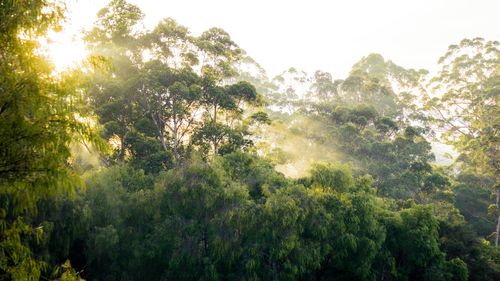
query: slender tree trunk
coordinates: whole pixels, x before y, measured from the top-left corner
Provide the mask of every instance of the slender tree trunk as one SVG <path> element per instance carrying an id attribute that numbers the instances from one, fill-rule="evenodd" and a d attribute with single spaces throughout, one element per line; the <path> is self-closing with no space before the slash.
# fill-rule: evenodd
<path id="1" fill-rule="evenodd" d="M 213 120 L 215 126 L 217 122 L 217 106 L 215 103 L 214 108 L 214 118 Z"/>
<path id="2" fill-rule="evenodd" d="M 171 103 L 172 119 L 172 127 L 170 128 L 172 132 L 173 144 L 173 150 L 175 162 L 177 163 L 179 159 L 178 146 L 179 146 L 178 135 L 178 131 L 179 127 L 178 122 L 176 111 L 176 108 L 177 102 L 175 97 L 172 97 Z"/>
<path id="3" fill-rule="evenodd" d="M 178 162 L 179 158 L 178 145 L 179 147 L 178 136 L 178 125 L 176 120 L 174 116 L 173 131 L 172 130 L 173 143 L 173 148 L 174 156 L 176 163 Z"/>
<path id="4" fill-rule="evenodd" d="M 214 155 L 216 155 L 218 150 L 218 143 L 216 137 L 214 137 L 213 145 L 214 147 Z"/>
<path id="5" fill-rule="evenodd" d="M 496 209 L 498 214 L 497 221 L 495 242 L 495 246 L 498 247 L 500 230 L 500 187 L 497 187 L 496 190 Z"/>
<path id="6" fill-rule="evenodd" d="M 159 116 L 155 116 L 155 114 L 153 113 L 151 113 L 151 117 L 153 120 L 157 128 L 158 132 L 158 136 L 161 144 L 164 150 L 167 151 L 167 146 L 164 135 L 164 124 Z"/>
<path id="7" fill-rule="evenodd" d="M 204 227 L 203 234 L 203 243 L 204 253 L 206 257 L 208 254 L 208 234 L 207 227 Z"/>
<path id="8" fill-rule="evenodd" d="M 218 150 L 218 145 L 217 136 L 214 136 L 213 142 L 214 150 L 214 155 L 216 155 Z M 215 103 L 214 108 L 214 120 L 213 118 L 214 125 L 214 129 L 216 129 L 217 123 L 217 106 Z"/>
<path id="9" fill-rule="evenodd" d="M 492 164 L 495 169 L 494 175 L 495 185 L 494 187 L 496 192 L 496 210 L 498 215 L 497 216 L 497 223 L 495 237 L 495 247 L 498 247 L 500 231 L 500 192 L 499 175 L 500 171 L 498 167 L 498 146 L 497 144 L 493 147 L 492 156 Z"/>
<path id="10" fill-rule="evenodd" d="M 160 128 L 159 131 L 159 136 L 161 144 L 164 150 L 167 151 L 168 149 L 165 139 L 164 134 L 164 128 Z"/>
<path id="11" fill-rule="evenodd" d="M 173 150 L 174 154 L 174 158 L 176 162 L 176 164 L 179 160 L 179 156 L 178 147 L 177 141 L 174 136 L 174 145 Z"/>
<path id="12" fill-rule="evenodd" d="M 125 145 L 124 141 L 125 137 L 123 134 L 121 137 L 120 135 L 120 163 L 123 165 L 125 161 L 124 162 L 125 154 Z"/>
<path id="13" fill-rule="evenodd" d="M 120 152 L 119 159 L 121 164 L 123 165 L 125 162 L 125 137 L 126 127 L 123 116 L 121 117 L 120 118 L 120 122 L 122 134 L 118 137 L 120 137 Z"/>

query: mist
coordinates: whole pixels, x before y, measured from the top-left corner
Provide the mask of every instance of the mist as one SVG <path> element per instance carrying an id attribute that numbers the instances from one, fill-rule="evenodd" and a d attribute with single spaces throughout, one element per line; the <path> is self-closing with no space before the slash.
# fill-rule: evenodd
<path id="1" fill-rule="evenodd" d="M 320 1 L 254 2 L 204 1 L 52 1 L 2 1 L 0 12 L 0 280 L 210 280 L 286 280 L 309 281 L 359 280 L 412 281 L 500 281 L 500 168 L 498 158 L 500 111 L 500 56 L 498 3 L 490 1 L 449 1 L 404 3 L 400 1 L 354 1 L 343 3 Z"/>

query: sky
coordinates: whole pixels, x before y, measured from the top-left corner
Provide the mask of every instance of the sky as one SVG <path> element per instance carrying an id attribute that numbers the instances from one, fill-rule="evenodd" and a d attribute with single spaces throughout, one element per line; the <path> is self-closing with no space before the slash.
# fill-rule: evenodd
<path id="1" fill-rule="evenodd" d="M 328 0 L 254 0 L 250 1 L 234 0 L 165 0 L 149 1 L 129 0 L 129 2 L 138 5 L 145 14 L 145 28 L 152 28 L 160 19 L 171 17 L 190 29 L 193 34 L 197 35 L 211 27 L 220 27 L 227 31 L 236 43 L 241 47 L 263 67 L 271 77 L 291 67 L 311 72 L 318 70 L 328 71 L 336 78 L 345 78 L 354 62 L 371 53 L 380 53 L 386 58 L 406 68 L 424 68 L 434 72 L 437 68 L 437 61 L 450 44 L 455 44 L 464 38 L 482 37 L 489 40 L 500 40 L 500 0 L 421 0 L 417 1 L 395 0 Z M 64 32 L 53 37 L 51 51 L 55 64 L 60 67 L 79 59 L 84 51 L 84 46 L 78 40 L 82 33 L 82 29 L 90 28 L 95 20 L 97 11 L 106 4 L 108 0 L 70 0 L 69 4 L 68 21 Z"/>

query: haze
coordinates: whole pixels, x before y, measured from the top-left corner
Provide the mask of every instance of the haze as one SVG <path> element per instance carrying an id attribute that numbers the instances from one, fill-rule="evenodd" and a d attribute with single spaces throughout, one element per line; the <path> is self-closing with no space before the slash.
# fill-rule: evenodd
<path id="1" fill-rule="evenodd" d="M 393 0 L 373 1 L 360 0 L 350 1 L 322 1 L 318 0 L 300 1 L 231 1 L 227 0 L 201 1 L 186 0 L 182 1 L 148 1 L 130 0 L 145 12 L 145 24 L 148 29 L 161 19 L 167 17 L 173 18 L 196 34 L 214 26 L 224 28 L 241 47 L 267 70 L 269 75 L 273 76 L 292 66 L 310 72 L 319 69 L 331 72 L 335 78 L 344 77 L 349 71 L 352 64 L 367 54 L 376 52 L 406 68 L 425 68 L 431 71 L 435 70 L 437 58 L 445 52 L 447 46 L 464 38 L 482 37 L 491 40 L 500 37 L 500 20 L 497 13 L 500 9 L 500 1 L 489 0 L 463 1 L 397 1 Z M 109 1 L 76 1 L 70 6 L 69 23 L 64 34 L 57 37 L 56 55 L 63 56 L 60 62 L 68 64 L 83 49 L 83 45 L 76 46 L 67 40 L 72 37 L 79 37 L 81 28 L 89 28 L 95 20 L 95 13 Z"/>
<path id="2" fill-rule="evenodd" d="M 0 5 L 0 281 L 169 280 L 195 281 L 245 280 L 336 281 L 340 280 L 429 281 L 500 281 L 500 60 L 499 1 L 304 1 L 76 0 L 1 0 Z"/>

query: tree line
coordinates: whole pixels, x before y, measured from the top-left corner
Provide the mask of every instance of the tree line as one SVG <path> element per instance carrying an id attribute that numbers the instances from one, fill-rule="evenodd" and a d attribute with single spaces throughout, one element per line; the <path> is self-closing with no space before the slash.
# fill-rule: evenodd
<path id="1" fill-rule="evenodd" d="M 0 280 L 444 280 L 498 280 L 500 276 L 499 224 L 498 134 L 499 60 L 498 42 L 475 38 L 452 45 L 440 60 L 441 70 L 431 79 L 425 70 L 406 69 L 373 53 L 356 62 L 346 79 L 334 80 L 328 72 L 318 71 L 311 77 L 293 68 L 272 79 L 221 28 L 212 28 L 197 36 L 171 18 L 163 19 L 150 31 L 137 28 L 144 16 L 138 7 L 123 0 L 113 0 L 99 12 L 95 26 L 83 36 L 91 54 L 82 64 L 57 75 L 46 58 L 38 52 L 38 38 L 51 29 L 57 29 L 64 16 L 64 7 L 57 3 L 35 0 L 3 2 L 0 17 Z M 278 166 L 294 163 L 292 152 L 282 147 L 291 135 L 305 140 L 304 147 L 293 148 L 302 155 L 319 146 L 319 153 L 335 150 L 336 162 L 314 161 L 296 178 L 279 172 Z M 436 165 L 432 146 L 438 137 L 453 145 L 458 155 L 451 166 Z M 299 83 L 308 85 L 306 92 L 299 92 Z"/>

